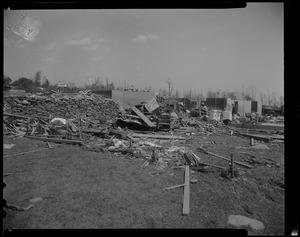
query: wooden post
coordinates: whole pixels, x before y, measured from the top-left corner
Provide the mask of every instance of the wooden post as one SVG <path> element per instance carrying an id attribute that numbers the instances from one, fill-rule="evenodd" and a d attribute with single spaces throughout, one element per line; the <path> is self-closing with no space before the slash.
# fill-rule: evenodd
<path id="1" fill-rule="evenodd" d="M 206 151 L 200 147 L 198 149 L 202 151 L 207 154 L 213 155 L 213 156 L 229 161 L 231 160 L 227 158 L 213 153 L 211 152 Z M 248 168 L 253 168 L 249 165 L 246 165 L 246 164 L 236 161 L 233 162 L 237 164 Z"/>
<path id="2" fill-rule="evenodd" d="M 233 154 L 231 154 L 231 163 L 230 167 L 231 173 L 231 178 L 234 178 L 234 163 Z"/>
<path id="3" fill-rule="evenodd" d="M 250 138 L 250 146 L 253 146 L 254 144 L 254 138 Z"/>
<path id="4" fill-rule="evenodd" d="M 82 140 L 82 136 L 80 126 L 81 128 L 81 114 L 79 114 L 79 121 L 78 126 L 79 136 L 80 140 Z"/>
<path id="5" fill-rule="evenodd" d="M 183 210 L 182 214 L 184 215 L 188 215 L 190 211 L 190 182 L 189 165 L 186 165 L 185 168 L 185 180 L 184 193 L 183 206 Z"/>

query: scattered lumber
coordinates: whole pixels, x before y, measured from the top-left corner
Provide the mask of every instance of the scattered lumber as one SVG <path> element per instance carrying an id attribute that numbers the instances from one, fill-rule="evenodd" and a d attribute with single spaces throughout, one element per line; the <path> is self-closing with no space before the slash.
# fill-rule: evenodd
<path id="1" fill-rule="evenodd" d="M 215 165 L 210 164 L 203 162 L 197 163 L 200 165 L 204 165 L 213 167 L 225 170 L 226 168 L 227 170 L 227 168 Z"/>
<path id="2" fill-rule="evenodd" d="M 134 133 L 130 135 L 133 137 L 149 138 L 154 139 L 168 139 L 172 140 L 170 139 L 177 140 L 186 140 L 186 138 L 179 136 L 162 135 L 160 134 L 142 134 Z"/>
<path id="3" fill-rule="evenodd" d="M 25 119 L 29 119 L 31 117 L 20 115 L 8 113 L 3 113 L 4 116 L 14 117 L 19 118 Z"/>
<path id="4" fill-rule="evenodd" d="M 90 128 L 86 128 L 84 129 L 80 129 L 81 132 L 86 133 L 92 133 L 99 134 L 103 134 L 107 133 L 105 128 L 101 129 Z"/>
<path id="5" fill-rule="evenodd" d="M 186 165 L 185 168 L 185 183 L 184 188 L 183 205 L 183 209 L 182 214 L 184 215 L 188 215 L 190 211 L 190 180 L 189 165 Z"/>
<path id="6" fill-rule="evenodd" d="M 199 150 L 200 150 L 205 153 L 208 154 L 212 155 L 219 158 L 229 161 L 232 161 L 228 158 L 224 157 L 217 154 L 215 154 L 211 152 L 205 150 L 200 147 L 199 146 Z M 233 162 L 241 166 L 243 166 L 247 168 L 251 168 L 253 167 L 246 164 L 236 161 Z"/>
<path id="7" fill-rule="evenodd" d="M 198 165 L 201 161 L 200 157 L 198 157 L 195 153 L 191 152 L 193 153 L 191 153 L 195 159 Z"/>
<path id="8" fill-rule="evenodd" d="M 39 149 L 28 151 L 23 152 L 9 155 L 3 156 L 3 158 L 11 157 L 16 156 L 24 155 L 25 154 L 37 152 L 38 151 L 47 150 L 50 148 L 42 148 L 40 149 Z M 59 146 L 62 144 L 57 144 L 55 146 Z M 51 146 L 53 147 L 55 145 Z"/>
<path id="9" fill-rule="evenodd" d="M 284 130 L 284 124 L 248 124 L 238 123 L 240 124 L 234 123 L 232 123 L 227 126 L 231 127 L 240 128 L 257 129 L 261 129 L 274 130 L 278 131 L 279 130 Z"/>
<path id="10" fill-rule="evenodd" d="M 124 116 L 129 118 L 138 119 L 141 117 L 133 115 L 125 114 Z"/>
<path id="11" fill-rule="evenodd" d="M 127 139 L 127 133 L 123 131 L 121 131 L 114 129 L 110 129 L 109 132 L 109 134 L 112 134 L 120 136 L 122 139 Z"/>
<path id="12" fill-rule="evenodd" d="M 253 138 L 257 140 L 261 140 L 265 142 L 269 142 L 271 140 L 270 137 L 270 136 L 259 135 L 246 133 L 240 133 L 238 134 L 246 137 Z"/>
<path id="13" fill-rule="evenodd" d="M 144 114 L 133 105 L 130 106 L 130 107 L 134 112 L 135 113 L 150 127 L 155 127 L 155 126 Z"/>
<path id="14" fill-rule="evenodd" d="M 164 190 L 168 190 L 176 188 L 185 186 L 187 184 L 183 183 L 185 184 L 181 184 L 169 187 L 162 189 Z"/>
<path id="15" fill-rule="evenodd" d="M 52 142 L 56 143 L 60 143 L 77 144 L 82 145 L 83 142 L 78 140 L 74 140 L 62 139 L 52 138 L 44 137 L 28 136 L 24 136 L 27 138 L 37 140 Z"/>

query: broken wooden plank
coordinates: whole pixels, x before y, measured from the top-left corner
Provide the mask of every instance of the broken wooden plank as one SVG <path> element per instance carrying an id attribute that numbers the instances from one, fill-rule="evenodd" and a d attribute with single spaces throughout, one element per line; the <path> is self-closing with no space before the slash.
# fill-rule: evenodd
<path id="1" fill-rule="evenodd" d="M 208 164 L 210 163 L 201 162 L 197 165 L 204 165 L 213 167 L 225 170 L 226 168 L 227 170 L 227 168 L 216 165 Z"/>
<path id="2" fill-rule="evenodd" d="M 280 140 L 284 140 L 284 135 L 265 135 L 259 134 L 243 133 L 239 133 L 240 135 L 252 138 L 256 140 L 262 140 L 268 142 L 272 141 L 271 140 L 271 139 Z"/>
<path id="3" fill-rule="evenodd" d="M 246 124 L 238 123 L 240 124 L 232 123 L 227 125 L 230 127 L 241 128 L 255 129 L 259 129 L 274 130 L 278 131 L 279 130 L 284 130 L 284 124 L 264 124 L 266 123 L 258 124 Z"/>
<path id="4" fill-rule="evenodd" d="M 191 153 L 195 159 L 198 165 L 201 161 L 200 157 L 198 157 L 195 153 L 191 152 L 193 153 Z"/>
<path id="5" fill-rule="evenodd" d="M 33 153 L 39 151 L 45 150 L 49 150 L 49 148 L 43 148 L 39 149 L 28 151 L 23 152 L 9 155 L 3 156 L 3 158 L 13 157 L 14 156 L 18 156 L 30 153 Z M 57 144 L 55 146 L 59 146 L 62 144 Z M 51 146 L 53 147 L 55 145 Z"/>
<path id="6" fill-rule="evenodd" d="M 130 107 L 143 121 L 150 127 L 155 127 L 155 126 L 146 116 L 133 105 L 130 105 Z"/>
<path id="7" fill-rule="evenodd" d="M 24 136 L 27 138 L 37 140 L 52 142 L 57 143 L 63 143 L 74 144 L 78 144 L 80 145 L 84 142 L 76 140 L 61 139 L 53 138 L 44 137 L 28 136 Z"/>
<path id="8" fill-rule="evenodd" d="M 102 134 L 108 134 L 108 130 L 106 128 L 100 129 L 88 128 L 84 128 L 86 129 L 81 128 L 81 132 L 85 133 L 89 133 Z"/>
<path id="9" fill-rule="evenodd" d="M 127 132 L 114 129 L 110 128 L 109 130 L 109 134 L 112 134 L 117 135 L 123 139 L 127 139 Z"/>
<path id="10" fill-rule="evenodd" d="M 186 184 L 185 183 L 183 184 L 176 185 L 169 187 L 162 189 L 164 190 L 168 190 L 176 188 L 185 186 Z"/>
<path id="11" fill-rule="evenodd" d="M 17 118 L 29 119 L 30 117 L 25 116 L 21 115 L 7 113 L 3 113 L 4 116 L 16 117 Z"/>
<path id="12" fill-rule="evenodd" d="M 156 139 L 167 139 L 182 140 L 186 140 L 186 138 L 179 136 L 162 135 L 158 134 L 142 134 L 134 133 L 130 135 L 133 137 L 149 138 Z"/>
<path id="13" fill-rule="evenodd" d="M 214 156 L 225 160 L 229 161 L 231 160 L 227 158 L 213 153 L 211 152 L 206 151 L 203 149 L 199 147 L 199 150 L 203 151 L 204 153 L 209 154 Z M 241 166 L 243 166 L 247 168 L 251 168 L 253 167 L 246 164 L 236 161 L 234 161 L 234 163 L 239 164 Z"/>
<path id="14" fill-rule="evenodd" d="M 141 118 L 138 116 L 125 114 L 124 116 L 130 118 L 137 119 Z"/>
<path id="15" fill-rule="evenodd" d="M 246 137 L 253 138 L 257 140 L 261 140 L 265 142 L 269 142 L 271 140 L 270 136 L 259 135 L 246 133 L 240 133 L 238 134 Z"/>
<path id="16" fill-rule="evenodd" d="M 182 214 L 184 215 L 188 215 L 190 211 L 190 178 L 189 169 L 189 165 L 186 165 L 185 168 L 185 184 L 184 189 L 183 206 L 183 210 Z"/>

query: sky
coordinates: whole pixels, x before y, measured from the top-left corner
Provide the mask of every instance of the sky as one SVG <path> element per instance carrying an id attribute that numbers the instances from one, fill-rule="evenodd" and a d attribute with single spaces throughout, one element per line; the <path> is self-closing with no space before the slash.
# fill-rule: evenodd
<path id="1" fill-rule="evenodd" d="M 181 92 L 192 90 L 198 92 L 206 92 L 210 89 L 233 90 L 246 88 L 250 85 L 254 85 L 262 93 L 273 92 L 278 96 L 283 96 L 284 73 L 283 46 L 283 3 L 248 3 L 246 8 L 234 9 L 131 9 L 81 10 L 48 10 L 4 11 L 4 74 L 14 80 L 21 77 L 34 78 L 35 72 L 40 71 L 48 78 L 51 84 L 59 82 L 73 82 L 78 86 L 93 82 L 98 77 L 105 82 L 105 77 L 116 86 L 132 85 L 136 88 L 143 89 L 149 86 L 154 90 L 167 89 L 166 80 L 170 79 L 175 89 Z M 26 14 L 26 18 L 35 29 L 32 38 L 23 37 L 12 30 L 11 19 L 11 12 L 15 15 Z"/>

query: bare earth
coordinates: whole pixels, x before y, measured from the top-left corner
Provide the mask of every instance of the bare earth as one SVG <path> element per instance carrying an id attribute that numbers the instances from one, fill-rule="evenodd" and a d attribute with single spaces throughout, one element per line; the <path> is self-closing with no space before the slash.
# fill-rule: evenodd
<path id="1" fill-rule="evenodd" d="M 182 215 L 183 187 L 164 191 L 163 188 L 184 183 L 184 169 L 180 168 L 174 169 L 170 163 L 163 169 L 155 162 L 145 168 L 141 167 L 145 160 L 123 155 L 115 155 L 111 153 L 99 153 L 85 150 L 81 147 L 72 145 L 64 145 L 25 155 L 3 158 L 3 173 L 13 173 L 3 178 L 6 185 L 2 193 L 7 202 L 26 208 L 32 198 L 41 197 L 42 201 L 33 203 L 34 207 L 26 211 L 7 210 L 7 217 L 3 222 L 3 229 L 42 229 L 79 228 L 83 229 L 114 228 L 236 228 L 227 224 L 228 215 L 243 215 L 261 221 L 266 228 L 261 231 L 255 231 L 249 227 L 245 227 L 250 235 L 284 235 L 284 143 L 265 143 L 271 150 L 245 150 L 255 156 L 256 163 L 250 164 L 246 162 L 247 156 L 241 153 L 237 146 L 249 147 L 249 139 L 235 136 L 221 135 L 212 135 L 207 137 L 197 136 L 192 140 L 187 141 L 187 145 L 191 147 L 203 162 L 228 167 L 228 162 L 212 156 L 204 154 L 195 149 L 202 143 L 206 144 L 208 151 L 228 157 L 231 151 L 234 155 L 235 160 L 251 165 L 253 169 L 248 169 L 241 166 L 235 165 L 239 172 L 239 176 L 233 180 L 222 177 L 220 169 L 210 168 L 206 171 L 198 171 L 191 168 L 190 178 L 199 180 L 190 186 L 190 213 L 187 217 Z M 47 147 L 44 142 L 21 138 L 11 139 L 4 136 L 3 143 L 15 143 L 14 147 L 10 149 L 4 149 L 4 156 L 17 153 Z M 266 160 L 263 157 L 274 160 L 276 164 Z"/>

